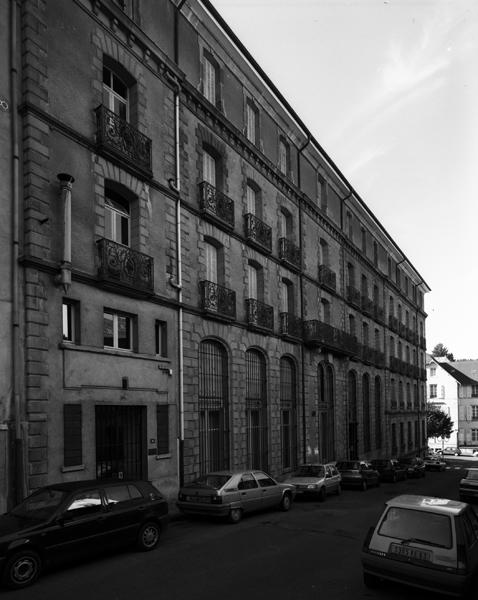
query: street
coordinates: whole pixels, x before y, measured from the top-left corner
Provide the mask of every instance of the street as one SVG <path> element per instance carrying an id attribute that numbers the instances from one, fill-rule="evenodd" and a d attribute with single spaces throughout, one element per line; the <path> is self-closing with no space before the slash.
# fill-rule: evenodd
<path id="1" fill-rule="evenodd" d="M 458 482 L 466 466 L 476 466 L 476 459 L 459 457 L 447 459 L 449 467 L 444 473 L 428 472 L 424 479 L 412 479 L 394 484 L 386 483 L 367 491 L 344 490 L 340 496 L 329 496 L 324 503 L 298 500 L 289 513 L 274 511 L 251 515 L 236 525 L 202 519 L 180 520 L 173 521 L 156 551 L 143 554 L 131 550 L 46 572 L 34 586 L 19 592 L 2 591 L 0 598 L 17 600 L 60 599 L 151 600 L 161 597 L 173 600 L 219 598 L 257 600 L 265 598 L 281 600 L 314 600 L 325 597 L 329 600 L 372 598 L 422 600 L 436 600 L 436 595 L 395 585 L 385 584 L 377 590 L 369 590 L 363 585 L 360 558 L 361 545 L 369 526 L 374 524 L 383 509 L 384 501 L 402 493 L 428 494 L 458 499 Z"/>

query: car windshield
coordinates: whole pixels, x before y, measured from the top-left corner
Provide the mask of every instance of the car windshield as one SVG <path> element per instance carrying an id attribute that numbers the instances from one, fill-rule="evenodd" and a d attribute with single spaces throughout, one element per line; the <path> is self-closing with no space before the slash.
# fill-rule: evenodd
<path id="1" fill-rule="evenodd" d="M 469 479 L 474 480 L 478 480 L 478 470 L 469 470 L 467 473 L 466 478 Z"/>
<path id="2" fill-rule="evenodd" d="M 231 477 L 231 474 L 208 474 L 199 478 L 189 485 L 188 487 L 198 487 L 214 489 L 216 490 L 221 488 L 228 482 Z"/>
<path id="3" fill-rule="evenodd" d="M 452 536 L 450 518 L 446 515 L 430 512 L 404 508 L 400 507 L 390 507 L 387 512 L 382 522 L 378 534 L 384 536 L 396 538 L 400 540 L 404 543 L 414 541 L 429 545 L 447 548 L 451 548 L 452 544 Z"/>
<path id="4" fill-rule="evenodd" d="M 42 520 L 50 518 L 55 512 L 67 495 L 67 492 L 57 489 L 48 488 L 39 491 L 26 498 L 25 500 L 11 510 L 10 514 L 14 516 L 19 517 L 38 520 Z"/>
<path id="5" fill-rule="evenodd" d="M 360 466 L 358 462 L 350 461 L 344 461 L 337 463 L 337 469 L 340 470 L 359 470 Z"/>
<path id="6" fill-rule="evenodd" d="M 325 468 L 321 465 L 304 465 L 300 467 L 296 473 L 296 476 L 313 477 L 325 477 Z"/>

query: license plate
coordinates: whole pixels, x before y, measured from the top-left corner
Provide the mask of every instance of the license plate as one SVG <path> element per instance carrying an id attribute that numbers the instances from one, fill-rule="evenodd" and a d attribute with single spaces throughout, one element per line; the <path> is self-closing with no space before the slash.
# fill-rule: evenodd
<path id="1" fill-rule="evenodd" d="M 406 545 L 396 544 L 392 543 L 389 548 L 389 552 L 396 557 L 406 560 L 413 560 L 425 562 L 430 562 L 432 554 L 428 551 Z"/>
<path id="2" fill-rule="evenodd" d="M 187 496 L 185 500 L 189 502 L 204 503 L 209 503 L 212 501 L 211 500 L 209 496 L 202 497 L 204 496 Z"/>

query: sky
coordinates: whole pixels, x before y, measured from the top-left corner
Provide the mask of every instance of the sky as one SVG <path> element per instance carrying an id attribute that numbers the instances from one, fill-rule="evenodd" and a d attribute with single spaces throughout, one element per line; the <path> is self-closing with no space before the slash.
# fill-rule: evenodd
<path id="1" fill-rule="evenodd" d="M 431 352 L 436 343 L 443 343 L 456 359 L 478 359 L 478 270 L 473 256 L 478 249 L 478 1 L 471 0 L 211 0 L 215 7 L 288 101 L 317 140 L 393 238 L 432 290 L 425 297 L 427 350 Z"/>

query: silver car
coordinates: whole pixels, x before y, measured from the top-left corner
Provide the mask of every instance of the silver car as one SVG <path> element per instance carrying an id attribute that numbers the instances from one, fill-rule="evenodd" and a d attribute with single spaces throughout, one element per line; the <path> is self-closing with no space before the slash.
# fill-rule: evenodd
<path id="1" fill-rule="evenodd" d="M 239 471 L 221 471 L 209 473 L 182 487 L 179 491 L 177 505 L 182 513 L 192 515 L 206 515 L 218 517 L 228 517 L 230 522 L 235 523 L 239 522 L 245 513 L 270 508 L 279 508 L 284 511 L 288 511 L 291 507 L 296 491 L 293 485 L 278 482 L 265 472 L 257 470 L 241 470 Z"/>
<path id="2" fill-rule="evenodd" d="M 294 485 L 298 496 L 315 496 L 321 501 L 325 500 L 326 496 L 332 493 L 341 494 L 341 476 L 334 464 L 302 464 L 295 473 L 284 482 Z"/>

